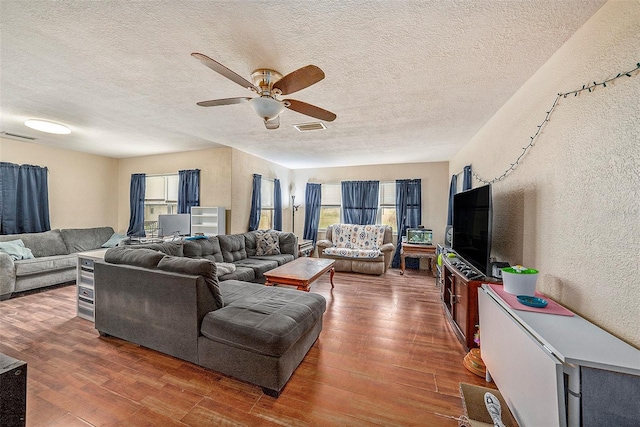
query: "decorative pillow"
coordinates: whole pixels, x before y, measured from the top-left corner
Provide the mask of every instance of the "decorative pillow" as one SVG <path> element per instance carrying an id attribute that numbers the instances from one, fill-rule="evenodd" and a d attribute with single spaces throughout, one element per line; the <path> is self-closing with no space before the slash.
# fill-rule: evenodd
<path id="1" fill-rule="evenodd" d="M 158 269 L 173 272 L 194 275 L 202 275 L 213 296 L 216 305 L 216 309 L 222 308 L 224 304 L 223 298 L 220 290 L 216 272 L 217 270 L 215 263 L 205 259 L 193 259 L 182 257 L 164 256 L 158 264 Z"/>
<path id="2" fill-rule="evenodd" d="M 274 232 L 266 232 L 257 236 L 256 243 L 256 256 L 279 255 L 281 254 L 279 246 L 279 234 Z"/>
<path id="3" fill-rule="evenodd" d="M 128 238 L 126 235 L 122 234 L 115 233 L 101 246 L 104 248 L 109 248 L 116 247 L 119 243 Z"/>
<path id="4" fill-rule="evenodd" d="M 4 242 L 0 242 L 0 252 L 8 254 L 14 261 L 22 259 L 30 259 L 34 258 L 32 251 L 28 248 L 25 247 L 24 242 L 20 239 L 15 240 Z"/>

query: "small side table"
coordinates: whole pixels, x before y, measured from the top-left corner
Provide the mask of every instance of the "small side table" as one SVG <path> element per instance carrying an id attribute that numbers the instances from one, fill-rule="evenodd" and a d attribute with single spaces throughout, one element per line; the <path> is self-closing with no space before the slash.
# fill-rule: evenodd
<path id="1" fill-rule="evenodd" d="M 432 245 L 417 244 L 413 244 L 402 242 L 401 252 L 400 256 L 401 260 L 401 274 L 404 274 L 405 268 L 405 258 L 427 258 L 429 261 L 429 270 L 433 276 L 434 272 L 434 262 L 436 255 L 436 246 Z"/>
<path id="2" fill-rule="evenodd" d="M 301 257 L 307 257 L 311 255 L 314 249 L 313 242 L 314 241 L 310 240 L 302 239 L 304 240 L 299 240 L 298 247 L 298 256 Z"/>

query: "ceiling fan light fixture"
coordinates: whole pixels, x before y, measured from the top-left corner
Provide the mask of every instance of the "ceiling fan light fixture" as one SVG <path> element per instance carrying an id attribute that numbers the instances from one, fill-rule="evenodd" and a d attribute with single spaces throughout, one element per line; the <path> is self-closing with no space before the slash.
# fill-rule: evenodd
<path id="1" fill-rule="evenodd" d="M 25 121 L 25 125 L 30 128 L 43 132 L 55 134 L 70 134 L 71 131 L 66 125 L 50 121 L 38 119 L 30 119 Z"/>
<path id="2" fill-rule="evenodd" d="M 249 104 L 254 111 L 262 118 L 266 121 L 272 120 L 280 115 L 285 108 L 285 106 L 280 102 L 270 97 L 266 96 L 252 98 L 249 102 Z"/>

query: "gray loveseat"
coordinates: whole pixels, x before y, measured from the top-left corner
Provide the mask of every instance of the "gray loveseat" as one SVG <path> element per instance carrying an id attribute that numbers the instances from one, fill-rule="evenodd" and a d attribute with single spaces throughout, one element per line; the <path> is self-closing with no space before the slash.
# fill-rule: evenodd
<path id="1" fill-rule="evenodd" d="M 0 300 L 7 299 L 14 293 L 72 281 L 76 279 L 77 252 L 98 249 L 111 238 L 114 233 L 113 227 L 98 227 L 96 228 L 74 229 L 55 229 L 40 233 L 29 233 L 9 235 L 0 235 L 0 242 L 5 242 L 21 240 L 26 248 L 30 249 L 35 258 L 14 260 L 7 254 L 0 252 Z"/>
<path id="2" fill-rule="evenodd" d="M 261 386 L 266 394 L 277 397 L 292 374 L 320 334 L 327 301 L 320 295 L 231 279 L 222 281 L 217 277 L 216 264 L 211 259 L 169 255 L 147 248 L 118 247 L 107 251 L 105 259 L 94 264 L 95 292 L 95 326 L 102 336 L 114 336 L 246 381 Z M 194 242 L 205 248 L 213 239 L 185 242 L 184 251 L 189 252 Z"/>

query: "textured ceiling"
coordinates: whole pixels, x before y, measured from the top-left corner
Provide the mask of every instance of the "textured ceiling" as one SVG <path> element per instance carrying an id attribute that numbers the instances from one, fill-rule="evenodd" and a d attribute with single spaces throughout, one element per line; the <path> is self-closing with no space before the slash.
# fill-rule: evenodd
<path id="1" fill-rule="evenodd" d="M 463 146 L 554 52 L 593 15 L 605 0 L 581 0 L 281 1 L 4 1 L 0 1 L 0 130 L 37 138 L 36 143 L 120 158 L 228 146 L 238 149 L 291 168 L 415 162 L 447 161 Z M 250 91 L 215 73 L 190 56 L 191 51 L 205 53 L 247 79 L 255 68 L 271 68 L 286 74 L 311 63 L 318 66 L 327 74 L 325 80 L 289 96 L 337 113 L 337 120 L 326 123 L 328 130 L 299 133 L 292 125 L 317 120 L 286 109 L 282 114 L 280 130 L 267 130 L 247 104 L 203 108 L 195 105 L 197 101 L 253 95 Z M 51 136 L 24 127 L 27 118 L 43 118 L 67 124 L 74 132 L 67 136 Z"/>

